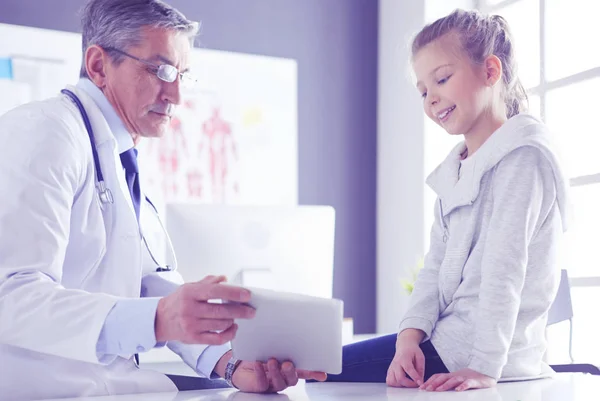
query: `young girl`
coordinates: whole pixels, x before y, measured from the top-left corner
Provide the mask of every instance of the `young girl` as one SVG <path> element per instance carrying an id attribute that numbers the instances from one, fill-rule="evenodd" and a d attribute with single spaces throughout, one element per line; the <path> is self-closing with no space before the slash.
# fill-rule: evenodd
<path id="1" fill-rule="evenodd" d="M 485 16 L 476 11 L 457 10 L 425 27 L 412 43 L 412 62 L 426 115 L 452 135 L 463 135 L 464 139 L 428 178 L 427 183 L 437 194 L 434 225 L 431 231 L 431 246 L 411 297 L 408 310 L 400 325 L 399 334 L 350 345 L 344 348 L 344 367 L 341 375 L 331 375 L 328 381 L 356 381 L 387 382 L 389 386 L 412 387 L 437 391 L 490 387 L 500 379 L 516 380 L 546 376 L 552 371 L 542 360 L 546 347 L 544 335 L 548 312 L 558 285 L 557 247 L 567 220 L 567 186 L 554 152 L 550 134 L 544 124 L 532 116 L 523 113 L 526 95 L 517 77 L 512 38 L 505 20 L 499 16 Z"/>

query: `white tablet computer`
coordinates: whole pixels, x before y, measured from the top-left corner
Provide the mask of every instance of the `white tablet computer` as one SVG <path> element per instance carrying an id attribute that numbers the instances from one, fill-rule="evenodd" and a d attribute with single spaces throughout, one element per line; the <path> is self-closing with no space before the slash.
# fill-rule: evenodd
<path id="1" fill-rule="evenodd" d="M 342 370 L 342 338 L 343 304 L 341 300 L 308 296 L 298 294 L 278 292 L 264 289 L 248 288 L 252 293 L 250 305 L 256 309 L 256 316 L 250 320 L 241 319 L 235 320 L 239 327 L 235 337 L 232 341 L 233 356 L 238 359 L 249 361 L 266 361 L 271 358 L 276 358 L 279 362 L 292 361 L 297 369 L 326 372 L 332 374 L 339 374 Z"/>

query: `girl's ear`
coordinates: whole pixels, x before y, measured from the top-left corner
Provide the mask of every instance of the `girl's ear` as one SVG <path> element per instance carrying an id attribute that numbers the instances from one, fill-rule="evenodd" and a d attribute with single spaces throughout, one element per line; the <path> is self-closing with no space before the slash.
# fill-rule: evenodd
<path id="1" fill-rule="evenodd" d="M 491 55 L 486 58 L 484 62 L 485 80 L 487 85 L 492 87 L 496 85 L 501 79 L 503 74 L 502 63 L 500 59 L 495 55 Z"/>

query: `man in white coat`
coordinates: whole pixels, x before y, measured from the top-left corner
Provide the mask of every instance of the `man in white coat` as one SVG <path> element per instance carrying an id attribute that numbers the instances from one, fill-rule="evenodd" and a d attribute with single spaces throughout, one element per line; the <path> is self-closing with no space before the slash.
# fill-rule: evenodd
<path id="1" fill-rule="evenodd" d="M 173 8 L 157 0 L 91 0 L 83 11 L 83 60 L 79 83 L 58 97 L 18 107 L 0 118 L 0 397 L 15 400 L 153 392 L 176 391 L 176 386 L 166 375 L 138 368 L 135 355 L 166 344 L 201 376 L 226 378 L 238 389 L 249 392 L 276 392 L 296 384 L 299 378 L 325 379 L 325 373 L 298 371 L 291 363 L 234 361 L 228 343 L 236 333 L 235 318 L 253 318 L 254 310 L 241 304 L 250 298 L 248 290 L 224 284 L 221 277 L 208 277 L 199 282 L 181 285 L 180 276 L 152 262 L 143 238 L 145 222 L 154 215 L 140 188 L 135 146 L 142 138 L 166 135 L 174 106 L 181 103 L 180 86 L 190 80 L 187 71 L 191 45 L 198 26 Z M 213 299 L 239 301 L 220 304 L 207 301 Z"/>

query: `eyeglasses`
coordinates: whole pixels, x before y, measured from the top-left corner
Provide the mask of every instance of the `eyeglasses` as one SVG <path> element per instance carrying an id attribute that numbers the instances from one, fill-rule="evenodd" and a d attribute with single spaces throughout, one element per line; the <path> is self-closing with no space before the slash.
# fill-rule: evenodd
<path id="1" fill-rule="evenodd" d="M 158 65 L 148 61 L 139 58 L 119 49 L 110 47 L 106 47 L 105 50 L 109 51 L 113 51 L 128 57 L 146 65 L 150 67 L 151 71 L 161 80 L 170 83 L 174 82 L 179 75 L 182 84 L 187 87 L 193 87 L 197 83 L 197 79 L 187 72 L 182 73 L 174 66 L 167 64 L 162 64 Z"/>

